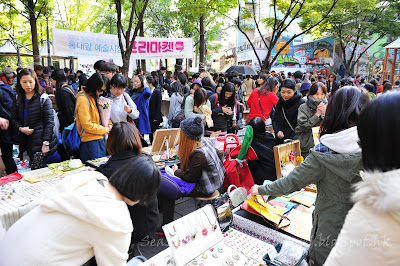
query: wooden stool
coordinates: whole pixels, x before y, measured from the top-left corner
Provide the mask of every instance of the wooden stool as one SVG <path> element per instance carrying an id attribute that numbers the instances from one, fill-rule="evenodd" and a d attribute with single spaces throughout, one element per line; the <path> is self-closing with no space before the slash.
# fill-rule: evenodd
<path id="1" fill-rule="evenodd" d="M 201 205 L 205 202 L 207 201 L 211 201 L 212 204 L 213 202 L 216 198 L 220 196 L 220 193 L 217 189 L 211 196 L 207 197 L 194 197 L 196 208 L 196 209 L 202 207 Z"/>

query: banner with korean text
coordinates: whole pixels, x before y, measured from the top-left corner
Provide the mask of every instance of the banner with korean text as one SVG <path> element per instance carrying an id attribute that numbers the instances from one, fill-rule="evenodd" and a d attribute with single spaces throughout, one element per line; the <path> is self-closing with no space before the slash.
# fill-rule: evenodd
<path id="1" fill-rule="evenodd" d="M 108 58 L 117 61 L 121 61 L 121 53 L 119 45 L 118 36 L 116 35 L 94 33 L 86 32 L 72 31 L 52 28 L 52 32 L 54 55 L 59 56 L 91 57 L 101 59 Z M 131 59 L 153 59 L 176 58 L 192 58 L 193 54 L 193 38 L 162 38 L 136 37 L 131 55 Z"/>

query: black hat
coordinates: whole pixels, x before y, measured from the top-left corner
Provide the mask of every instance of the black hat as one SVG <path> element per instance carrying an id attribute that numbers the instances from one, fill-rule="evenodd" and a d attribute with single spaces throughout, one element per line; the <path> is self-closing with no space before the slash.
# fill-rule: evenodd
<path id="1" fill-rule="evenodd" d="M 196 116 L 184 120 L 180 123 L 180 127 L 185 135 L 189 138 L 196 141 L 200 140 L 203 134 L 204 130 L 202 122 L 202 118 L 200 116 Z"/>

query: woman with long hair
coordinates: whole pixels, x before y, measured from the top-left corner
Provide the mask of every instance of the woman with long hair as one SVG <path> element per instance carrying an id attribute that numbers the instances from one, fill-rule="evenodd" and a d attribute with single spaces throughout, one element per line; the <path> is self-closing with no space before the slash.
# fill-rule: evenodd
<path id="1" fill-rule="evenodd" d="M 196 187 L 186 196 L 191 197 L 205 196 L 204 197 L 211 196 L 222 184 L 224 177 L 224 170 L 223 165 L 216 150 L 210 140 L 202 137 L 204 132 L 204 127 L 201 118 L 197 116 L 183 120 L 180 125 L 181 130 L 180 135 L 178 154 L 180 161 L 180 168 L 175 164 L 172 168 L 176 176 L 187 182 L 196 183 Z M 167 224 L 173 220 L 174 208 L 175 201 L 171 200 L 163 200 L 163 224 Z"/>
<path id="2" fill-rule="evenodd" d="M 72 124 L 75 118 L 74 113 L 76 100 L 74 91 L 68 84 L 67 78 L 63 70 L 57 69 L 52 72 L 50 79 L 55 88 L 55 97 L 60 125 L 59 131 L 62 133 L 64 128 Z M 59 145 L 58 152 L 62 160 L 69 160 L 70 155 L 63 145 Z"/>
<path id="3" fill-rule="evenodd" d="M 339 235 L 335 246 L 330 253 L 325 265 L 381 265 L 390 264 L 397 265 L 399 261 L 400 229 L 400 208 L 398 202 L 398 194 L 400 187 L 399 179 L 400 175 L 400 162 L 398 154 L 400 147 L 399 137 L 400 133 L 400 92 L 388 92 L 375 99 L 371 103 L 360 115 L 358 130 L 362 152 L 362 161 L 364 172 L 361 172 L 362 181 L 356 185 L 352 199 L 355 203 L 353 207 L 348 213 L 342 229 Z"/>
<path id="4" fill-rule="evenodd" d="M 233 118 L 235 118 L 236 123 L 236 116 L 233 115 L 237 112 L 238 105 L 236 96 L 235 87 L 233 83 L 226 83 L 222 89 L 220 94 L 215 93 L 210 96 L 209 100 L 211 104 L 212 118 L 214 126 L 208 130 L 212 131 L 216 131 L 227 132 L 228 128 L 232 128 Z"/>
<path id="5" fill-rule="evenodd" d="M 183 100 L 184 96 L 184 92 L 182 89 L 185 87 L 180 86 L 180 83 L 176 81 L 171 84 L 171 91 L 172 93 L 170 101 L 168 117 L 168 124 L 173 126 L 171 127 L 175 128 L 179 128 L 179 124 L 175 121 L 176 116 L 180 113 L 182 109 L 181 107 Z"/>
<path id="6" fill-rule="evenodd" d="M 339 89 L 334 95 L 327 107 L 326 114 L 320 128 L 320 143 L 310 153 L 303 163 L 298 166 L 284 178 L 279 179 L 274 182 L 264 182 L 263 186 L 254 185 L 251 189 L 251 195 L 266 195 L 275 196 L 286 195 L 299 190 L 310 184 L 316 184 L 318 192 L 313 213 L 313 226 L 310 239 L 310 248 L 308 252 L 309 260 L 309 265 L 323 265 L 335 243 L 348 211 L 352 208 L 353 204 L 350 197 L 353 192 L 353 185 L 360 181 L 361 159 L 361 149 L 358 144 L 357 125 L 360 114 L 367 106 L 369 102 L 369 97 L 367 91 L 351 86 Z"/>
<path id="7" fill-rule="evenodd" d="M 203 88 L 197 88 L 199 89 L 195 90 L 193 94 L 191 94 L 186 98 L 185 105 L 184 109 L 186 118 L 189 118 L 197 116 L 201 117 L 201 119 L 204 119 L 204 116 L 202 112 L 200 107 L 203 105 L 207 105 L 211 110 L 211 105 L 209 100 L 208 99 L 207 93 L 205 89 Z"/>
<path id="8" fill-rule="evenodd" d="M 326 98 L 327 90 L 324 84 L 320 82 L 315 82 L 311 87 L 308 93 L 307 97 L 307 101 L 301 105 L 298 110 L 297 123 L 295 130 L 296 135 L 296 139 L 300 139 L 301 151 L 301 155 L 305 158 L 307 157 L 311 148 L 315 146 L 312 131 L 312 127 L 318 127 L 321 123 L 325 115 L 326 107 L 328 103 Z"/>
<path id="9" fill-rule="evenodd" d="M 81 141 L 79 150 L 80 152 L 80 157 L 82 161 L 86 161 L 106 156 L 105 138 L 105 134 L 108 134 L 112 126 L 105 127 L 101 124 L 99 112 L 97 105 L 97 98 L 104 93 L 109 85 L 108 77 L 103 73 L 94 73 L 89 79 L 87 85 L 84 89 L 85 90 L 78 93 L 77 98 L 75 111 L 76 117 L 76 124 L 78 132 L 81 136 Z"/>
<path id="10" fill-rule="evenodd" d="M 47 94 L 39 95 L 39 84 L 36 74 L 32 69 L 24 68 L 18 74 L 17 84 L 16 88 L 17 96 L 13 104 L 11 119 L 14 128 L 20 131 L 19 138 L 19 149 L 21 158 L 25 151 L 27 152 L 31 161 L 35 160 L 37 158 L 44 156 L 42 167 L 45 165 L 47 157 L 55 152 L 57 148 L 57 137 L 54 133 L 53 129 L 55 125 L 54 122 L 54 117 L 51 100 L 47 96 Z M 38 165 L 34 167 L 40 168 L 41 166 Z"/>
<path id="11" fill-rule="evenodd" d="M 260 87 L 255 89 L 251 94 L 247 101 L 247 106 L 250 108 L 249 117 L 248 119 L 250 120 L 255 117 L 259 117 L 263 119 L 263 120 L 267 120 L 272 109 L 276 105 L 278 101 L 278 97 L 276 95 L 279 87 L 279 83 L 277 79 L 273 77 L 267 78 L 267 75 L 261 71 L 257 80 L 258 84 L 260 84 Z"/>
<path id="12" fill-rule="evenodd" d="M 96 170 L 109 178 L 127 163 L 131 160 L 138 157 L 142 152 L 141 138 L 133 125 L 125 121 L 114 123 L 109 135 L 106 146 L 107 152 L 111 156 L 109 160 L 98 168 Z M 135 243 L 141 241 L 144 237 L 149 236 L 152 240 L 158 223 L 158 203 L 156 195 L 154 195 L 153 199 L 148 201 L 148 205 L 140 205 L 128 206 L 128 207 L 134 228 L 130 242 Z M 154 163 L 150 161 L 148 167 L 153 167 Z M 137 178 L 134 174 L 131 178 Z"/>
<path id="13" fill-rule="evenodd" d="M 134 89 L 129 92 L 130 97 L 136 105 L 139 112 L 139 117 L 134 121 L 139 131 L 142 135 L 151 133 L 151 130 L 149 116 L 149 105 L 151 94 L 150 88 L 147 85 L 145 76 L 141 75 L 134 76 Z"/>

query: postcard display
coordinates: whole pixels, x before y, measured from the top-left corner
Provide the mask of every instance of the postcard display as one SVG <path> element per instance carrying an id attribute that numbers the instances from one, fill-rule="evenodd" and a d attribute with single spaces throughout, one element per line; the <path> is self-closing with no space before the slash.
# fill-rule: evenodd
<path id="1" fill-rule="evenodd" d="M 167 240 L 175 263 L 170 263 L 178 266 L 183 265 L 258 265 L 263 262 L 262 256 L 268 253 L 272 254 L 276 253 L 275 247 L 269 244 L 232 229 L 223 235 L 217 221 L 215 213 L 211 205 L 207 205 L 202 208 L 162 227 Z"/>

